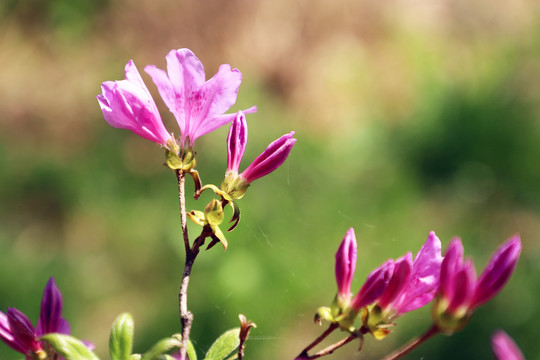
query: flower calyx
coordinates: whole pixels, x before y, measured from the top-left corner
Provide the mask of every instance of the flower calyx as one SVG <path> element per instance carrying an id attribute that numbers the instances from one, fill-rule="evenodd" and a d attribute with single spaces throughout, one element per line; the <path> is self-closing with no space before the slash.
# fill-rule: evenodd
<path id="1" fill-rule="evenodd" d="M 203 226 L 203 230 L 201 236 L 204 244 L 204 238 L 211 237 L 212 240 L 207 247 L 207 250 L 211 248 L 220 241 L 226 251 L 228 244 L 225 236 L 220 229 L 219 226 L 224 220 L 224 214 L 222 202 L 214 198 L 205 208 L 204 212 L 193 210 L 186 215 L 196 224 Z"/>

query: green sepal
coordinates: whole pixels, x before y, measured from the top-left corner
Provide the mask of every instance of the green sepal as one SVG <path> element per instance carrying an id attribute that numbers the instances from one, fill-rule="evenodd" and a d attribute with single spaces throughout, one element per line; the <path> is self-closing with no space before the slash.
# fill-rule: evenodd
<path id="1" fill-rule="evenodd" d="M 211 224 L 211 228 L 213 232 L 212 239 L 214 240 L 217 238 L 218 241 L 221 242 L 225 250 L 227 249 L 228 243 L 226 238 L 218 226 L 212 226 Z"/>
<path id="2" fill-rule="evenodd" d="M 165 164 L 168 167 L 173 170 L 181 170 L 186 172 L 190 172 L 195 167 L 196 163 L 195 154 L 190 146 L 189 148 L 185 149 L 178 150 L 176 147 L 174 151 L 167 149 L 165 155 L 166 159 Z"/>
<path id="3" fill-rule="evenodd" d="M 142 356 L 141 360 L 156 360 L 162 355 L 174 349 L 180 348 L 182 344 L 178 338 L 174 337 L 169 337 L 171 338 L 166 338 L 161 340 L 154 345 L 149 351 Z"/>
<path id="4" fill-rule="evenodd" d="M 174 170 L 181 170 L 183 165 L 182 163 L 182 159 L 178 156 L 178 154 L 171 151 L 167 149 L 165 154 L 166 158 L 165 165 L 171 169 Z"/>
<path id="5" fill-rule="evenodd" d="M 54 350 L 57 353 L 67 360 L 99 360 L 99 358 L 79 340 L 75 338 L 68 335 L 61 334 L 55 333 L 51 333 L 43 336 L 39 339 L 44 341 L 50 345 Z"/>
<path id="6" fill-rule="evenodd" d="M 123 313 L 116 318 L 112 326 L 109 341 L 109 349 L 111 360 L 129 360 L 133 346 L 134 324 L 131 314 L 127 313 Z"/>
<path id="7" fill-rule="evenodd" d="M 216 226 L 222 223 L 224 219 L 224 214 L 223 207 L 220 200 L 214 199 L 205 207 L 204 214 L 205 218 L 208 224 L 212 226 Z"/>
<path id="8" fill-rule="evenodd" d="M 203 226 L 207 225 L 206 224 L 206 221 L 204 213 L 202 211 L 194 210 L 193 210 L 188 213 L 187 214 L 187 215 L 190 219 L 191 220 L 198 225 Z"/>
<path id="9" fill-rule="evenodd" d="M 232 226 L 228 229 L 228 232 L 232 232 L 237 226 L 240 220 L 240 209 L 238 205 L 234 201 L 230 201 L 229 203 L 233 209 L 233 215 L 229 223 L 234 222 Z"/>
<path id="10" fill-rule="evenodd" d="M 226 173 L 225 177 L 221 185 L 221 190 L 227 194 L 228 200 L 234 201 L 242 198 L 250 185 L 242 176 L 238 176 L 237 173 L 230 172 Z"/>
<path id="11" fill-rule="evenodd" d="M 227 193 L 223 191 L 216 186 L 212 184 L 207 184 L 200 188 L 200 189 L 196 195 L 196 199 L 197 198 L 201 195 L 203 191 L 207 189 L 211 189 L 214 193 L 220 196 L 226 200 L 229 201 L 231 200 Z"/>
<path id="12" fill-rule="evenodd" d="M 320 307 L 317 311 L 314 317 L 314 322 L 319 325 L 323 324 L 321 320 L 325 320 L 329 322 L 335 322 L 334 315 L 333 317 L 332 310 L 328 307 Z"/>
<path id="13" fill-rule="evenodd" d="M 224 360 L 239 346 L 240 342 L 239 336 L 240 328 L 234 328 L 223 333 L 212 345 L 208 351 L 206 355 L 205 360 Z"/>

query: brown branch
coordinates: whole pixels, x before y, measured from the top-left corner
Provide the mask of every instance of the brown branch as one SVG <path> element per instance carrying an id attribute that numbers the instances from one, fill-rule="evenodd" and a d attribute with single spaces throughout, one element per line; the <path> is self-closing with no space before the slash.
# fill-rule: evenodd
<path id="1" fill-rule="evenodd" d="M 440 329 L 435 325 L 434 325 L 429 329 L 421 336 L 417 338 L 412 340 L 411 342 L 400 349 L 389 355 L 383 358 L 383 360 L 395 360 L 400 358 L 404 356 L 413 350 L 418 346 L 428 340 L 436 334 L 440 333 Z"/>
<path id="2" fill-rule="evenodd" d="M 297 360 L 308 359 L 308 351 L 315 347 L 317 345 L 336 329 L 338 328 L 338 324 L 332 323 L 325 332 L 324 332 L 310 344 L 304 349 L 302 351 L 296 358 Z"/>
<path id="3" fill-rule="evenodd" d="M 185 204 L 185 172 L 181 170 L 175 170 L 178 182 L 180 213 L 180 219 L 186 255 L 185 265 L 182 277 L 179 293 L 179 303 L 180 319 L 182 327 L 182 346 L 180 349 L 180 359 L 186 359 L 187 346 L 194 315 L 188 310 L 187 303 L 187 293 L 191 272 L 198 250 L 192 251 L 190 246 L 187 226 Z"/>

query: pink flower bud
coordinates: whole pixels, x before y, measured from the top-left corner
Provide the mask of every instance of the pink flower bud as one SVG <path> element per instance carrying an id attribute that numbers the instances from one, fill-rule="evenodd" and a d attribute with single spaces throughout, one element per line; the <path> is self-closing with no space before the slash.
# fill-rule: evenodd
<path id="1" fill-rule="evenodd" d="M 335 256 L 336 260 L 335 267 L 335 272 L 338 290 L 338 295 L 342 300 L 350 298 L 351 293 L 350 289 L 355 270 L 357 257 L 357 244 L 355 236 L 354 229 L 350 228 L 347 232 Z"/>
<path id="2" fill-rule="evenodd" d="M 491 339 L 492 349 L 495 356 L 497 360 L 523 360 L 525 359 L 520 349 L 519 348 L 508 334 L 501 330 L 496 331 Z"/>
<path id="3" fill-rule="evenodd" d="M 394 261 L 390 259 L 372 272 L 367 278 L 365 283 L 355 297 L 353 298 L 351 306 L 353 309 L 358 310 L 376 301 L 382 294 L 388 286 L 394 270 Z"/>
<path id="4" fill-rule="evenodd" d="M 133 131 L 137 135 L 166 147 L 168 142 L 173 139 L 171 135 L 163 125 L 159 112 L 153 99 L 142 79 L 134 63 L 131 59 L 125 66 L 125 80 L 115 81 L 107 81 L 102 84 L 102 94 L 97 96 L 98 101 L 106 121 L 112 126 L 116 128 L 121 128 Z"/>
<path id="5" fill-rule="evenodd" d="M 278 168 L 286 159 L 296 141 L 294 137 L 294 130 L 289 133 L 284 135 L 270 144 L 261 155 L 256 158 L 240 176 L 249 184 L 255 180 L 272 172 Z"/>
<path id="6" fill-rule="evenodd" d="M 247 142 L 248 134 L 248 130 L 246 120 L 244 113 L 240 111 L 237 114 L 231 125 L 227 140 L 227 146 L 228 157 L 227 166 L 227 173 L 232 172 L 237 176 L 240 163 L 243 157 Z"/>
<path id="7" fill-rule="evenodd" d="M 504 286 L 512 274 L 517 264 L 522 247 L 519 235 L 515 235 L 500 246 L 493 255 L 477 283 L 476 289 L 471 307 L 475 308 L 485 303 L 495 296 Z"/>

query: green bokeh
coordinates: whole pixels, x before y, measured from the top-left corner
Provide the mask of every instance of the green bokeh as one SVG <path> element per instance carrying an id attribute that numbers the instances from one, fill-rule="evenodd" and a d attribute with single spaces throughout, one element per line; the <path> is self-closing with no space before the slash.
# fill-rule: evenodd
<path id="1" fill-rule="evenodd" d="M 367 39 L 337 36 L 332 48 L 337 53 L 351 44 L 362 44 L 341 54 L 328 72 L 321 75 L 320 90 L 313 91 L 308 80 L 296 74 L 301 67 L 315 66 L 319 58 L 297 44 L 298 54 L 306 63 L 292 70 L 294 59 L 270 70 L 257 62 L 255 54 L 243 54 L 246 71 L 235 110 L 257 104 L 258 114 L 248 115 L 249 137 L 243 168 L 276 138 L 294 128 L 298 141 L 286 163 L 274 173 L 255 182 L 239 202 L 243 214 L 239 227 L 227 236 L 230 245 L 226 252 L 219 246 L 201 254 L 194 267 L 189 292 L 189 307 L 195 316 L 191 340 L 201 356 L 221 332 L 239 325 L 238 313 L 257 323 L 246 348 L 247 359 L 290 359 L 322 331 L 311 319 L 317 307 L 329 305 L 335 295 L 334 254 L 347 229 L 354 226 L 359 244 L 358 266 L 353 288 L 358 289 L 369 272 L 388 258 L 419 250 L 430 230 L 435 230 L 445 246 L 454 235 L 462 236 L 467 255 L 474 258 L 479 273 L 498 244 L 519 231 L 525 248 L 515 274 L 499 297 L 479 309 L 466 329 L 453 337 L 438 336 L 407 358 L 453 359 L 458 358 L 491 359 L 489 340 L 495 328 L 503 328 L 516 339 L 529 360 L 540 353 L 535 323 L 540 292 L 539 271 L 540 152 L 539 107 L 540 43 L 539 31 L 515 43 L 504 37 L 482 43 L 464 41 L 458 31 L 447 36 L 452 41 L 442 44 L 417 30 L 404 30 L 377 17 L 384 30 L 374 50 Z M 42 288 L 52 275 L 64 295 L 64 313 L 77 337 L 96 343 L 98 354 L 106 359 L 109 326 L 120 312 L 132 312 L 135 322 L 135 351 L 144 351 L 159 339 L 179 331 L 177 292 L 183 264 L 183 245 L 180 238 L 175 175 L 162 166 L 164 151 L 131 133 L 106 126 L 94 97 L 101 81 L 120 78 L 126 59 L 135 58 L 141 72 L 146 59 L 162 59 L 168 49 L 187 45 L 204 50 L 213 63 L 230 62 L 231 52 L 211 43 L 205 28 L 191 27 L 193 37 L 161 40 L 158 57 L 148 39 L 141 45 L 132 27 L 99 31 L 101 25 L 115 23 L 122 2 L 51 2 L 39 10 L 48 19 L 34 25 L 39 31 L 24 29 L 31 6 L 7 1 L 0 9 L 8 30 L 22 33 L 16 42 L 41 45 L 88 64 L 81 81 L 47 91 L 90 94 L 68 108 L 45 114 L 12 111 L 12 104 L 1 100 L 0 167 L 0 311 L 15 306 L 37 321 Z M 354 344 L 336 352 L 332 359 L 378 358 L 429 327 L 429 308 L 399 319 L 395 332 L 382 342 L 367 341 L 365 357 L 355 354 Z M 203 183 L 220 184 L 226 165 L 226 127 L 197 140 L 198 167 Z M 383 88 L 381 75 L 403 76 L 391 66 L 396 58 L 407 71 L 414 94 L 395 97 L 394 87 Z M 47 142 L 58 113 L 62 126 L 75 126 L 79 141 L 59 136 Z M 203 21 L 205 15 L 219 20 L 219 16 L 186 1 L 185 8 Z M 470 51 L 472 58 L 462 70 L 450 54 Z M 326 94 L 324 104 L 306 103 L 301 93 Z M 202 209 L 211 198 L 207 193 L 198 202 L 188 197 L 188 209 Z M 21 358 L 5 346 L 0 346 L 0 359 Z M 128 20 L 144 18 L 144 13 L 130 6 Z M 158 100 L 169 129 L 175 128 L 174 121 Z M 43 45 L 40 31 L 62 43 Z M 235 23 L 227 18 L 222 28 L 225 39 Z M 392 49 L 373 61 L 369 50 L 380 51 L 386 47 Z M 30 56 L 44 62 L 50 54 L 37 51 Z M 378 70 L 360 66 L 389 61 Z M 314 110 L 334 115 L 325 122 Z M 37 81 L 51 81 L 47 74 L 37 73 Z M 540 29 L 540 19 L 533 17 L 531 28 Z M 332 26 L 318 18 L 319 24 L 332 33 Z M 165 17 L 167 7 L 151 8 Z M 350 67 L 350 57 L 364 62 Z M 335 83 L 321 80 L 336 75 Z M 207 76 L 217 67 L 207 66 Z M 188 178 L 188 194 L 194 190 Z M 70 67 L 71 60 L 57 65 Z M 30 87 L 29 94 L 42 93 Z M 231 35 L 226 45 L 234 46 Z M 198 227 L 190 225 L 192 236 Z"/>

